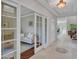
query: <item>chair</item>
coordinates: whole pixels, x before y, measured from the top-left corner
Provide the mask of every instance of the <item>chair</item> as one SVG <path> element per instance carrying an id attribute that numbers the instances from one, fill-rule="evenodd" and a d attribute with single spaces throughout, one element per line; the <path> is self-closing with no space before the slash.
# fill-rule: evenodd
<path id="1" fill-rule="evenodd" d="M 21 42 L 30 43 L 28 44 L 33 44 L 33 34 L 31 33 L 27 33 L 29 34 L 22 39 L 21 38 Z"/>

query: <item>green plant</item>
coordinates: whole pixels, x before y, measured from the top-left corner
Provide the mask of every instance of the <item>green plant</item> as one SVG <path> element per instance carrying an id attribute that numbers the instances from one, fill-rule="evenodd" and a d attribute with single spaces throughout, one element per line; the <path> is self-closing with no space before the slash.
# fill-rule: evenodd
<path id="1" fill-rule="evenodd" d="M 73 30 L 77 28 L 77 25 L 75 24 L 69 24 L 68 27 L 68 29 Z"/>

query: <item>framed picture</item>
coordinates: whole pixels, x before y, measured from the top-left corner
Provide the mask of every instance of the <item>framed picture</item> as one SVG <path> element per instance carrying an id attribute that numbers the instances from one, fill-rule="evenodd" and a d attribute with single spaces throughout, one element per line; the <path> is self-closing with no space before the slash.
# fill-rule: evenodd
<path id="1" fill-rule="evenodd" d="M 33 26 L 33 21 L 29 21 L 29 26 Z"/>

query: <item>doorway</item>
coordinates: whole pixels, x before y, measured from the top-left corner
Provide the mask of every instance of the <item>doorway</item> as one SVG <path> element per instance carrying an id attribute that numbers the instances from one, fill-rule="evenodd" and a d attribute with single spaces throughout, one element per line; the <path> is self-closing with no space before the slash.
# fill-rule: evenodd
<path id="1" fill-rule="evenodd" d="M 35 29 L 35 53 L 36 53 L 42 49 L 43 47 L 43 17 L 40 15 L 35 13 L 35 27 L 34 25 Z"/>
<path id="2" fill-rule="evenodd" d="M 21 8 L 21 30 L 20 35 L 21 33 L 20 43 L 21 49 L 20 47 L 21 59 L 26 59 L 27 58 L 28 59 L 29 58 L 41 50 L 46 46 L 47 42 L 47 18 L 46 18 L 43 16 L 37 13 L 32 10 L 29 9 L 22 5 Z"/>
<path id="3" fill-rule="evenodd" d="M 48 41 L 47 37 L 48 39 L 47 30 L 47 18 L 46 18 L 43 16 L 39 14 L 35 13 L 35 27 L 34 25 L 35 29 L 35 53 L 39 52 L 41 50 L 47 46 Z"/>
<path id="4" fill-rule="evenodd" d="M 24 59 L 28 59 L 32 56 L 34 55 L 34 11 L 31 10 L 22 5 L 21 6 L 21 29 L 20 34 L 21 32 L 20 45 L 20 55 L 21 57 L 19 58 Z"/>

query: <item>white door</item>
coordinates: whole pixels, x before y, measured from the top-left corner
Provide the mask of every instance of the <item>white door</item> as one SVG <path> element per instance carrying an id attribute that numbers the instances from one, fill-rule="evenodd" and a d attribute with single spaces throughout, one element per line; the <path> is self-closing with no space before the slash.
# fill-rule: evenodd
<path id="1" fill-rule="evenodd" d="M 43 17 L 37 14 L 35 14 L 35 27 L 34 25 L 35 29 L 34 28 L 35 32 L 35 38 L 34 43 L 35 41 L 35 48 L 34 46 L 35 50 L 35 54 L 36 53 L 42 49 L 43 47 Z"/>
<path id="2" fill-rule="evenodd" d="M 1 4 L 2 6 L 2 13 L 1 18 L 2 16 L 1 21 L 1 37 L 2 35 L 1 42 L 1 50 L 2 48 L 1 54 L 2 52 L 1 58 L 4 59 L 20 59 L 19 48 L 20 48 L 19 46 L 20 44 L 19 45 L 20 41 L 19 43 L 20 34 L 19 36 L 20 31 L 19 28 L 20 30 L 19 26 L 20 28 L 20 24 L 19 20 L 20 22 L 19 15 L 19 10 L 18 12 L 19 7 L 18 9 L 18 4 L 12 2 L 7 0 L 4 1 L 2 0 Z M 18 23 L 17 24 L 17 22 L 18 22 Z"/>

